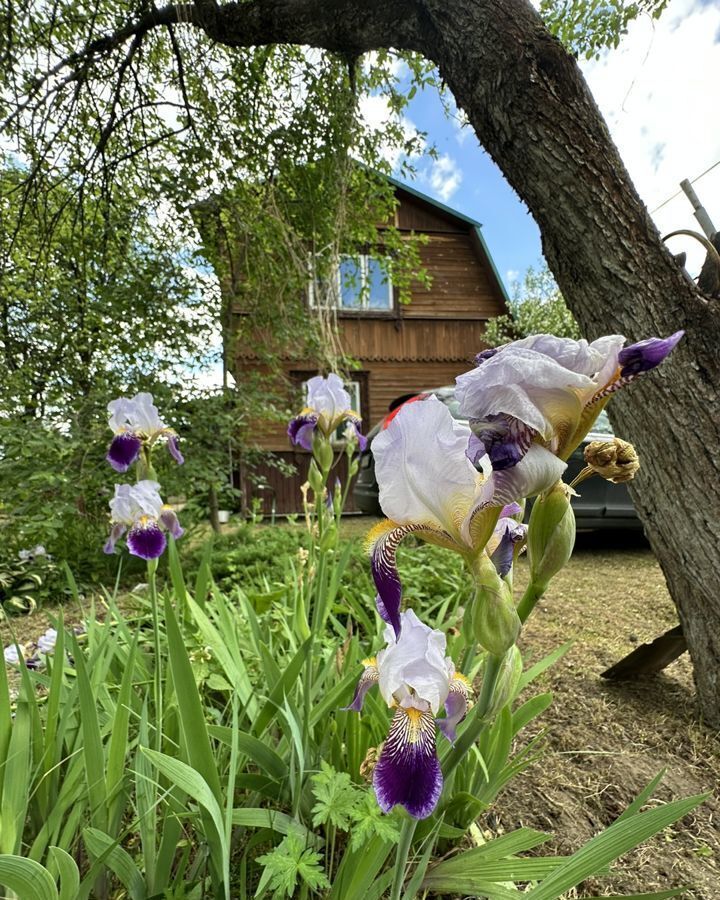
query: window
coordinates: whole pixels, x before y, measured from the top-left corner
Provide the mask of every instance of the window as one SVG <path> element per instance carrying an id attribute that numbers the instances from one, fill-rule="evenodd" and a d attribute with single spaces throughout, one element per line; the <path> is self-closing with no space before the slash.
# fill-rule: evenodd
<path id="1" fill-rule="evenodd" d="M 311 305 L 317 305 L 321 301 L 329 307 L 344 310 L 371 311 L 390 311 L 393 306 L 393 297 L 392 286 L 385 259 L 368 255 L 340 256 L 335 272 L 335 277 L 328 283 L 318 285 L 319 290 L 311 289 L 310 296 Z"/>

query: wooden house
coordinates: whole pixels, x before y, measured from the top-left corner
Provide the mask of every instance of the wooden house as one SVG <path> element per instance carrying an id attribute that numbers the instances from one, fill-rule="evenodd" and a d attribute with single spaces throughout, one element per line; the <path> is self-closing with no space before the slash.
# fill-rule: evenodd
<path id="1" fill-rule="evenodd" d="M 368 254 L 342 258 L 339 264 L 336 309 L 340 342 L 345 352 L 361 363 L 347 386 L 362 420 L 364 433 L 381 420 L 397 397 L 452 383 L 457 375 L 471 367 L 474 356 L 485 347 L 483 336 L 487 319 L 507 312 L 507 295 L 486 246 L 478 222 L 397 181 L 391 180 L 398 201 L 394 221 L 401 232 L 425 234 L 428 240 L 420 249 L 421 262 L 431 277 L 431 286 L 413 285 L 411 303 L 398 304 L 397 292 L 382 273 L 379 261 Z M 310 454 L 291 446 L 283 426 L 263 428 L 261 446 L 296 467 L 296 476 L 284 476 L 274 468 L 264 465 L 259 472 L 265 486 L 243 480 L 247 498 L 262 497 L 264 512 L 289 513 L 300 509 L 300 485 L 305 481 Z M 244 373 L 258 364 L 251 347 L 240 345 L 227 365 L 240 385 Z M 288 361 L 285 371 L 299 398 L 302 382 L 318 372 L 317 364 L 310 359 L 306 362 Z M 343 459 L 338 473 L 342 481 L 345 470 Z M 306 302 L 313 303 L 311 290 Z"/>

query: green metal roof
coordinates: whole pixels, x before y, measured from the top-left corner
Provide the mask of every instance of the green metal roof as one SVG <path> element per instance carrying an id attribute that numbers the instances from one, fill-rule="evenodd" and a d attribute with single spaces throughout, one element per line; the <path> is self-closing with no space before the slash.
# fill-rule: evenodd
<path id="1" fill-rule="evenodd" d="M 426 194 L 391 176 L 383 175 L 390 183 L 438 209 L 447 214 L 468 224 L 478 228 L 482 227 L 481 223 L 475 219 L 463 214 L 440 202 Z"/>

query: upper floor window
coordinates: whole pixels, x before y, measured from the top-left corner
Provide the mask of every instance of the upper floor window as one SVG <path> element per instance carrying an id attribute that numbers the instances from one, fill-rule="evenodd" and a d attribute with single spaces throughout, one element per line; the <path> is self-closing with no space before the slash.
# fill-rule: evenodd
<path id="1" fill-rule="evenodd" d="M 322 302 L 329 307 L 341 310 L 370 311 L 390 311 L 393 307 L 393 298 L 392 285 L 385 258 L 363 255 L 343 255 L 339 259 L 330 283 L 323 283 L 310 291 L 310 301 L 312 305 L 319 305 L 318 294 L 322 295 Z"/>

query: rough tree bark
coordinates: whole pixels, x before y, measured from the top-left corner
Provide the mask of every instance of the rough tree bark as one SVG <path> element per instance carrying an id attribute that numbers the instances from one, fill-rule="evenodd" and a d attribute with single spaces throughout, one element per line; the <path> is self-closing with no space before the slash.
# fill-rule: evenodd
<path id="1" fill-rule="evenodd" d="M 611 403 L 611 415 L 621 434 L 635 443 L 644 465 L 633 489 L 634 498 L 678 609 L 693 660 L 701 711 L 708 725 L 720 726 L 720 577 L 716 551 L 720 540 L 720 493 L 717 489 L 720 435 L 720 303 L 713 304 L 685 279 L 664 246 L 622 163 L 574 59 L 549 34 L 527 0 L 289 0 L 256 0 L 222 4 L 207 0 L 158 9 L 91 47 L 94 57 L 165 22 L 182 22 L 205 31 L 210 39 L 232 47 L 296 42 L 352 55 L 384 47 L 418 51 L 435 63 L 482 142 L 539 224 L 546 258 L 570 307 L 588 338 L 616 331 L 634 340 L 686 329 L 686 338 L 662 368 L 640 380 Z"/>

